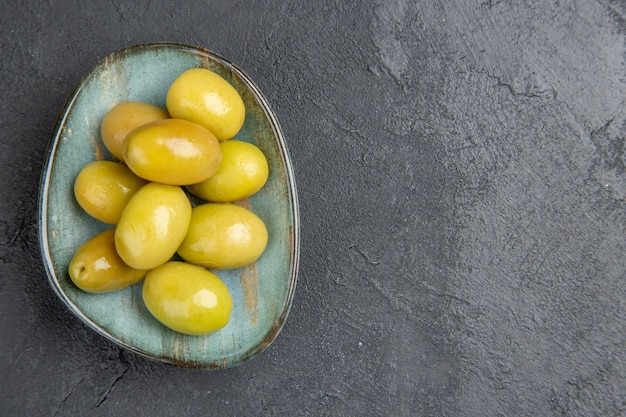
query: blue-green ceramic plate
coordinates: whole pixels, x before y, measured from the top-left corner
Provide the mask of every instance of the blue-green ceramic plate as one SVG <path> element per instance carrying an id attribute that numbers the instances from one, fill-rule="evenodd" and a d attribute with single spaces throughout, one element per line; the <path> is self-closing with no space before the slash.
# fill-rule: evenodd
<path id="1" fill-rule="evenodd" d="M 299 244 L 299 224 L 296 185 L 285 141 L 276 118 L 262 94 L 249 77 L 234 65 L 218 55 L 202 48 L 170 43 L 154 43 L 134 46 L 112 54 L 95 66 L 81 81 L 66 103 L 51 141 L 40 187 L 40 239 L 43 258 L 50 283 L 55 292 L 76 316 L 101 335 L 126 349 L 155 360 L 186 367 L 216 369 L 236 366 L 264 351 L 277 336 L 289 312 L 297 279 Z M 231 291 L 234 305 L 230 321 L 225 328 L 208 336 L 186 336 L 167 329 L 151 316 L 141 300 L 141 283 L 123 290 L 106 294 L 90 294 L 80 291 L 70 280 L 67 269 L 74 252 L 87 240 L 98 232 L 110 227 L 90 217 L 78 205 L 73 195 L 73 180 L 84 165 L 98 159 L 114 159 L 103 146 L 100 134 L 100 123 L 106 112 L 119 102 L 126 100 L 142 101 L 165 107 L 166 92 L 172 81 L 184 70 L 192 67 L 205 67 L 217 72 L 237 89 L 246 104 L 246 122 L 235 139 L 254 143 L 265 153 L 270 167 L 269 180 L 262 190 L 242 203 L 264 220 L 268 229 L 269 241 L 266 251 L 256 263 L 246 268 L 217 272 Z"/>

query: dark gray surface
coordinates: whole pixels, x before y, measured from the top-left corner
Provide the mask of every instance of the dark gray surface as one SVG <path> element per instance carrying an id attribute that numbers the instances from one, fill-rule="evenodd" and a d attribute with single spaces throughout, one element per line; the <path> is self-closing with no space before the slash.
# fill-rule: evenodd
<path id="1" fill-rule="evenodd" d="M 520 2 L 483 1 L 453 2 L 367 1 L 98 2 L 10 1 L 0 13 L 0 165 L 2 169 L 0 208 L 0 416 L 168 415 L 453 416 L 626 416 L 626 184 L 624 139 L 626 134 L 625 2 L 610 1 Z M 241 367 L 221 372 L 191 371 L 157 364 L 118 349 L 86 328 L 55 298 L 43 271 L 37 240 L 37 188 L 46 147 L 64 101 L 81 76 L 100 59 L 119 48 L 148 41 L 175 41 L 203 46 L 226 56 L 245 70 L 262 89 L 282 123 L 296 171 L 301 206 L 302 244 L 300 277 L 291 314 L 276 342 L 262 355 Z"/>

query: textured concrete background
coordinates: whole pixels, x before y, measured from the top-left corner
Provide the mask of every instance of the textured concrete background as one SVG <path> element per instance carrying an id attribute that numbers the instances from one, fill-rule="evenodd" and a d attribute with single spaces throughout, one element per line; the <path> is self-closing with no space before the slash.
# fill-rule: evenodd
<path id="1" fill-rule="evenodd" d="M 625 1 L 455 1 L 436 5 L 426 0 L 169 2 L 163 1 L 7 1 L 0 15 L 0 213 L 0 416 L 148 416 L 195 415 L 288 416 L 626 416 L 626 174 L 624 141 L 626 133 Z M 300 277 L 290 317 L 275 343 L 261 356 L 238 368 L 220 372 L 192 371 L 157 364 L 124 351 L 91 332 L 67 311 L 48 286 L 37 243 L 37 189 L 47 144 L 65 99 L 82 75 L 107 54 L 132 44 L 153 41 L 175 41 L 203 46 L 226 56 L 245 70 L 262 89 L 281 121 L 295 167 L 301 204 L 302 246 Z"/>

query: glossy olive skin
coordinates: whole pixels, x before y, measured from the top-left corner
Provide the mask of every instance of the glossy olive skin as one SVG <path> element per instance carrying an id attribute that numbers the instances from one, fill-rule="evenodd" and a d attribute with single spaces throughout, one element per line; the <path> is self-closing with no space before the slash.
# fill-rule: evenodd
<path id="1" fill-rule="evenodd" d="M 122 211 L 133 194 L 148 182 L 137 176 L 126 166 L 121 163 L 101 160 L 87 164 L 79 173 L 74 183 L 74 194 L 77 201 L 84 210 L 93 217 L 107 224 L 115 224 L 119 221 Z"/>
<path id="2" fill-rule="evenodd" d="M 267 161 L 262 151 L 253 144 L 232 139 L 221 143 L 222 161 L 220 167 L 214 175 L 204 182 L 188 186 L 188 190 L 195 195 L 208 201 L 215 202 L 235 202 L 250 197 L 261 189 L 267 181 L 269 172 Z"/>
<path id="3" fill-rule="evenodd" d="M 118 160 L 123 161 L 123 144 L 128 133 L 135 128 L 153 121 L 168 118 L 169 114 L 165 110 L 151 104 L 141 102 L 125 101 L 114 106 L 105 116 L 102 121 L 101 128 L 101 134 L 104 145 Z"/>
<path id="4" fill-rule="evenodd" d="M 245 118 L 245 108 L 242 98 L 232 85 L 219 75 L 207 69 L 199 68 L 195 68 L 184 71 L 171 85 L 166 96 L 166 105 L 169 112 L 173 117 L 189 120 L 201 124 L 215 134 L 220 141 L 227 140 L 236 135 L 243 125 Z"/>
<path id="5" fill-rule="evenodd" d="M 92 293 L 101 293 L 114 291 L 125 288 L 138 282 L 145 276 L 146 271 L 135 269 L 125 264 L 116 252 L 114 240 L 114 227 L 94 236 L 82 245 L 77 251 L 70 262 L 68 270 L 71 279 L 77 287 L 84 291 Z"/>
<path id="6" fill-rule="evenodd" d="M 126 163 L 135 174 L 150 181 L 171 185 L 188 185 L 204 181 L 214 174 L 219 167 L 221 160 L 221 152 L 218 141 L 212 133 L 199 124 L 179 119 L 165 119 L 143 125 L 133 130 L 128 134 L 124 143 L 124 158 Z"/>
<path id="7" fill-rule="evenodd" d="M 185 236 L 190 222 L 191 212 L 191 205 L 187 196 L 180 187 L 153 183 L 149 183 L 137 191 L 131 198 L 124 210 L 115 231 L 115 244 L 117 251 L 126 264 L 138 269 L 152 269 L 168 261 L 174 254 Z"/>
<path id="8" fill-rule="evenodd" d="M 193 208 L 189 229 L 185 238 L 178 249 L 178 254 L 187 262 L 209 268 L 218 269 L 230 269 L 243 267 L 256 261 L 262 254 L 267 246 L 268 234 L 265 224 L 256 214 L 242 207 L 233 204 L 207 203 Z"/>
<path id="9" fill-rule="evenodd" d="M 171 329 L 181 333 L 192 335 L 201 335 L 214 332 L 224 327 L 228 323 L 232 309 L 232 298 L 227 287 L 216 275 L 205 269 L 182 262 L 172 261 L 150 271 L 145 278 L 142 289 L 142 295 L 145 305 L 155 318 Z"/>

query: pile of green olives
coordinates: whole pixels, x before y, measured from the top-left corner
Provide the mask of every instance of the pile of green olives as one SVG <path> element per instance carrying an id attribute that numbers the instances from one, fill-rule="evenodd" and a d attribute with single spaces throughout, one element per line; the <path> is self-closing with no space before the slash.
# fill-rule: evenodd
<path id="1" fill-rule="evenodd" d="M 76 252 L 69 265 L 69 277 L 79 289 L 93 293 L 116 291 L 143 281 L 142 294 L 145 305 L 158 321 L 177 332 L 193 335 L 207 334 L 223 328 L 229 321 L 233 303 L 228 288 L 214 270 L 238 268 L 254 263 L 264 252 L 268 242 L 268 233 L 264 221 L 250 210 L 234 203 L 246 199 L 262 189 L 268 178 L 268 163 L 262 151 L 253 144 L 233 139 L 245 121 L 245 106 L 237 90 L 214 71 L 196 67 L 180 74 L 167 90 L 166 110 L 148 103 L 125 101 L 114 106 L 103 118 L 101 126 L 102 142 L 117 161 L 99 160 L 87 164 L 78 174 L 74 183 L 74 195 L 79 205 L 92 217 L 112 227 L 86 241 Z M 192 204 L 188 193 L 195 196 L 200 203 Z"/>

